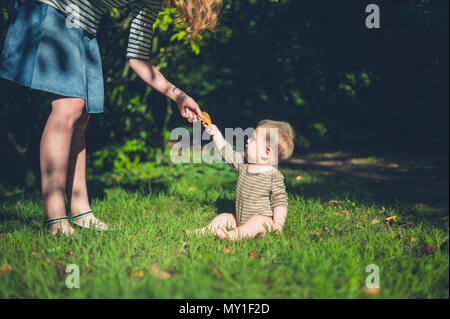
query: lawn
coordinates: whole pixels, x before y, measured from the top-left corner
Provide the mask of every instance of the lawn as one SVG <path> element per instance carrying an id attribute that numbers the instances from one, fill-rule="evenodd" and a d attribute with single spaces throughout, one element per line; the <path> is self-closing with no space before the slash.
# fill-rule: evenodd
<path id="1" fill-rule="evenodd" d="M 92 206 L 98 216 L 114 229 L 108 233 L 79 229 L 73 237 L 54 237 L 45 233 L 42 224 L 44 214 L 42 201 L 37 191 L 1 187 L 0 210 L 0 298 L 449 298 L 449 254 L 448 193 L 423 192 L 411 183 L 374 183 L 356 174 L 331 174 L 313 170 L 307 165 L 283 165 L 279 168 L 285 176 L 290 205 L 284 232 L 241 242 L 223 241 L 211 236 L 186 236 L 184 231 L 204 225 L 220 212 L 232 212 L 234 208 L 234 190 L 237 174 L 226 164 L 173 164 L 166 162 L 160 165 L 145 164 L 101 177 L 92 174 L 89 179 Z M 66 288 L 66 265 L 76 264 L 80 271 L 80 288 Z M 379 266 L 380 289 L 366 288 L 366 267 L 372 264 Z M 368 165 L 378 162 L 370 158 L 352 161 Z M 388 168 L 402 170 L 402 163 Z"/>

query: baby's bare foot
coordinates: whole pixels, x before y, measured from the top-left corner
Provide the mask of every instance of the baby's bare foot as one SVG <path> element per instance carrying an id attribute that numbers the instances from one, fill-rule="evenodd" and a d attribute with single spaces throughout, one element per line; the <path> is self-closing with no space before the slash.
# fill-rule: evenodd
<path id="1" fill-rule="evenodd" d="M 224 226 L 219 226 L 216 230 L 215 235 L 221 239 L 226 239 L 228 235 L 228 232 Z"/>

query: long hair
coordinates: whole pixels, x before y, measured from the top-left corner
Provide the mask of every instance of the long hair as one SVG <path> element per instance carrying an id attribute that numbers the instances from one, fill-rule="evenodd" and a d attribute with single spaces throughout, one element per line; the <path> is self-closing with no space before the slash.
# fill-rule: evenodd
<path id="1" fill-rule="evenodd" d="M 219 15 L 223 5 L 223 0 L 166 0 L 166 3 L 171 7 L 175 7 L 178 9 L 177 22 L 185 27 L 188 33 L 190 38 L 195 39 L 199 33 L 205 30 L 215 31 L 215 29 Z"/>

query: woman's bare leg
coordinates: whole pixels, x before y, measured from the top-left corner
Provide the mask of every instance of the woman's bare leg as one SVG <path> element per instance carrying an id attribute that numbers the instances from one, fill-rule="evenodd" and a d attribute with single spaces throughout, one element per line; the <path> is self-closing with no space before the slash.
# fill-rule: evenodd
<path id="1" fill-rule="evenodd" d="M 219 227 L 223 227 L 231 229 L 235 229 L 237 226 L 237 221 L 235 215 L 234 215 L 230 213 L 222 213 L 217 216 L 206 226 L 202 228 L 197 229 L 187 232 L 189 233 L 206 234 L 209 230 L 212 234 L 216 234 L 216 232 Z"/>
<path id="2" fill-rule="evenodd" d="M 239 228 L 229 231 L 225 227 L 221 227 L 216 231 L 216 235 L 220 238 L 223 239 L 227 238 L 231 240 L 243 239 L 248 238 L 253 238 L 259 234 L 260 234 L 264 237 L 266 234 L 266 227 L 270 232 L 273 225 L 273 221 L 271 217 L 260 215 L 255 215 L 250 218 L 243 224 Z"/>
<path id="3" fill-rule="evenodd" d="M 72 216 L 91 210 L 87 189 L 86 178 L 86 149 L 85 134 L 89 119 L 89 114 L 84 113 L 75 124 L 72 138 L 69 163 L 66 187 L 66 194 Z M 90 223 L 94 224 L 96 228 L 107 230 L 107 225 L 98 220 L 93 214 L 92 214 L 79 218 L 73 222 L 88 227 Z"/>
<path id="4" fill-rule="evenodd" d="M 78 98 L 56 96 L 52 101 L 52 110 L 45 126 L 41 140 L 40 149 L 40 157 L 41 177 L 42 191 L 44 202 L 44 207 L 47 219 L 64 216 L 66 216 L 65 199 L 65 189 L 71 142 L 75 123 L 82 115 L 85 103 L 84 99 Z M 73 233 L 73 229 L 69 224 L 67 220 L 62 222 L 49 225 L 49 231 L 55 235 L 59 230 L 64 234 L 69 234 Z"/>

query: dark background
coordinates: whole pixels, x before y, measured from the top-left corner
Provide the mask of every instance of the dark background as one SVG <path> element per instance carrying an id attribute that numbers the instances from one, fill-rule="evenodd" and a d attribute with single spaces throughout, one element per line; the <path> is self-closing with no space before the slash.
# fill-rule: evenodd
<path id="1" fill-rule="evenodd" d="M 377 156 L 426 157 L 448 162 L 449 125 L 448 70 L 448 0 L 371 1 L 299 0 L 226 0 L 216 33 L 205 33 L 197 44 L 172 38 L 182 29 L 173 22 L 173 12 L 164 11 L 156 26 L 152 56 L 152 61 L 170 81 L 191 95 L 222 130 L 226 127 L 254 127 L 258 121 L 266 118 L 291 122 L 296 132 L 296 156 L 316 150 L 342 151 Z M 114 170 L 114 160 L 119 156 L 139 157 L 139 161 L 154 161 L 168 140 L 169 132 L 175 127 L 191 125 L 179 115 L 176 105 L 147 85 L 127 67 L 125 57 L 131 10 L 127 8 L 112 9 L 104 15 L 98 38 L 102 54 L 105 85 L 105 112 L 100 115 L 92 115 L 88 130 L 88 166 L 93 174 Z M 2 79 L 0 83 L 0 185 L 34 186 L 39 184 L 39 141 L 51 107 L 46 93 L 31 90 Z M 0 0 L 0 49 L 12 14 L 12 0 Z M 381 11 L 381 29 L 367 29 L 365 7 L 371 3 L 379 4 Z"/>

